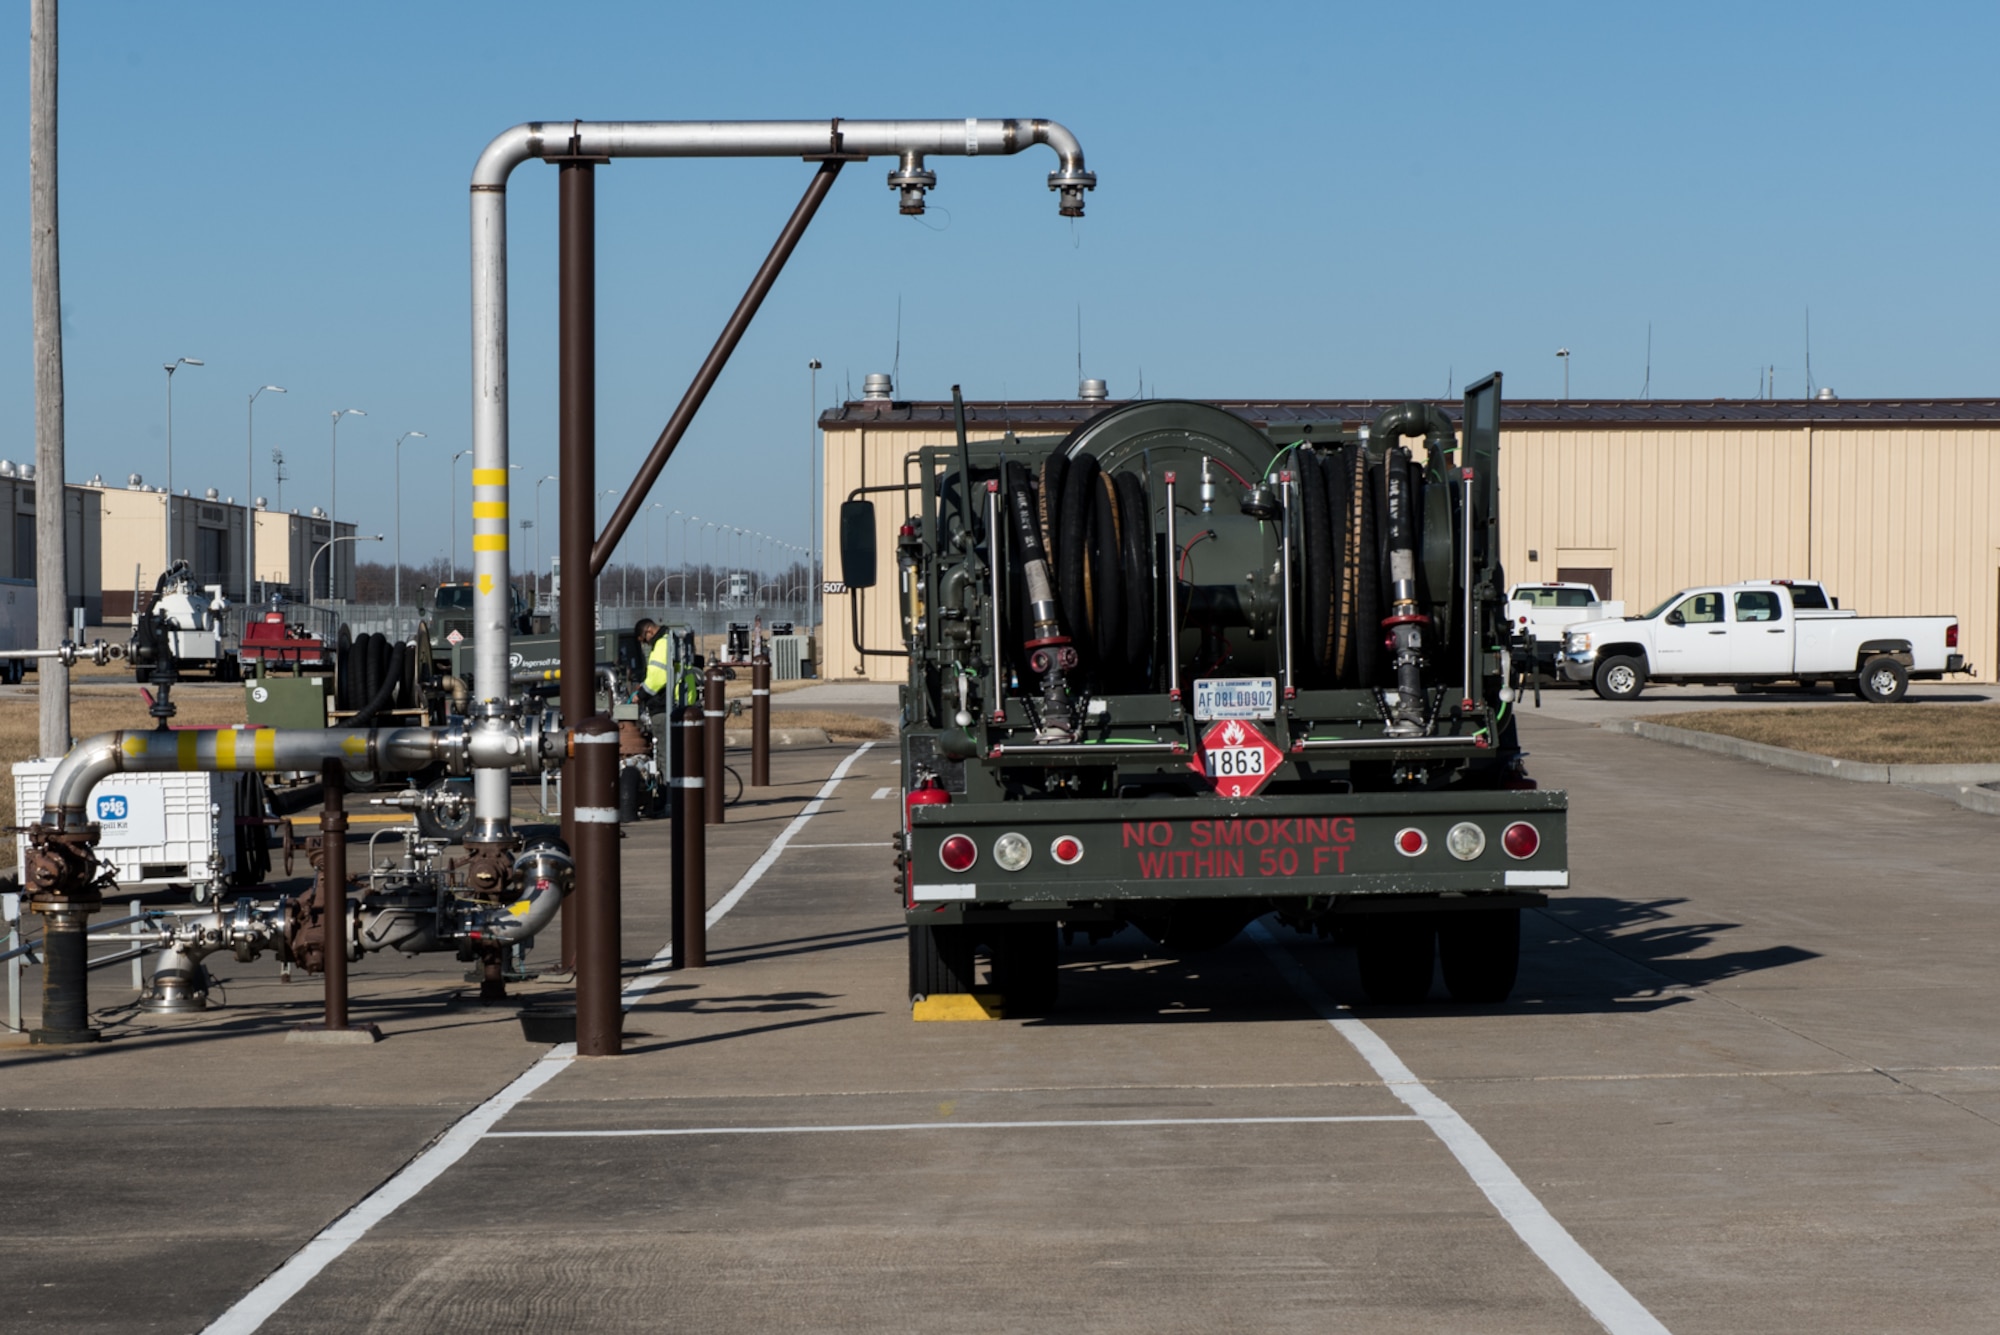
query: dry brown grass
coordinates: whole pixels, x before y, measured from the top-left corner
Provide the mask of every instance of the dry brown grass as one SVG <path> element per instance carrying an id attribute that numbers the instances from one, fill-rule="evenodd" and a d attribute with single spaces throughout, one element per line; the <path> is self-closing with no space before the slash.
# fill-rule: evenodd
<path id="1" fill-rule="evenodd" d="M 144 729 L 153 726 L 143 697 L 128 677 L 126 686 L 92 685 L 73 688 L 71 698 L 72 734 L 79 739 L 118 729 Z M 31 691 L 0 700 L 0 767 L 6 781 L 0 787 L 0 827 L 15 823 L 12 764 L 34 757 L 38 751 L 39 729 L 38 700 Z M 241 723 L 245 718 L 243 688 L 239 686 L 177 687 L 173 698 L 178 707 L 175 724 L 190 725 Z"/>
<path id="2" fill-rule="evenodd" d="M 867 716 L 833 711 L 809 709 L 773 709 L 772 727 L 823 728 L 835 740 L 890 740 L 898 735 L 894 722 Z M 742 718 L 731 720 L 731 726 L 747 728 L 749 723 L 747 714 Z"/>
<path id="3" fill-rule="evenodd" d="M 1860 705 L 1765 709 L 1738 709 L 1649 716 L 1643 721 L 1741 738 L 1745 740 L 1866 763 L 2000 763 L 2000 705 Z"/>

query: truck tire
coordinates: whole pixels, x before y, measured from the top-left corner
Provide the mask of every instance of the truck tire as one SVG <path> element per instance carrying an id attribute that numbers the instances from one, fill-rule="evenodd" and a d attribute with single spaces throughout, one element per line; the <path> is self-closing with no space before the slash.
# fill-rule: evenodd
<path id="1" fill-rule="evenodd" d="M 1644 689 L 1646 678 L 1644 662 L 1636 657 L 1622 655 L 1609 658 L 1600 663 L 1594 675 L 1593 686 L 1599 696 L 1608 701 L 1629 701 L 1637 698 Z"/>
<path id="2" fill-rule="evenodd" d="M 1052 921 L 1002 925 L 985 930 L 993 963 L 992 976 L 995 989 L 1001 994 L 1007 1017 L 1043 1015 L 1055 1008 L 1059 983 L 1057 926 Z"/>
<path id="3" fill-rule="evenodd" d="M 1445 988 L 1456 1002 L 1478 1004 L 1493 1004 L 1505 1001 L 1513 989 L 1519 967 L 1520 911 L 1511 908 L 1474 910 L 1441 914 L 1438 925 L 1438 957 Z"/>
<path id="4" fill-rule="evenodd" d="M 908 928 L 910 990 L 913 1000 L 934 995 L 970 993 L 973 981 L 973 939 L 964 927 L 947 925 L 914 925 Z"/>
<path id="5" fill-rule="evenodd" d="M 1895 658 L 1884 655 L 1870 658 L 1863 664 L 1857 684 L 1857 693 L 1862 700 L 1871 703 L 1895 703 L 1905 698 L 1908 688 L 1908 670 Z"/>
<path id="6" fill-rule="evenodd" d="M 1436 952 L 1436 933 L 1430 916 L 1422 913 L 1371 914 L 1357 931 L 1357 961 L 1362 987 L 1371 1003 L 1387 1005 L 1418 1004 L 1429 995 Z"/>

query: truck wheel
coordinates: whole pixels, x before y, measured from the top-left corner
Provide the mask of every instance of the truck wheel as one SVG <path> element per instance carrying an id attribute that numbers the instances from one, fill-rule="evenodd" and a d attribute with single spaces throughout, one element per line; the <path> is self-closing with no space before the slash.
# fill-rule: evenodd
<path id="1" fill-rule="evenodd" d="M 1856 687 L 1860 698 L 1870 703 L 1896 703 L 1906 696 L 1908 688 L 1908 672 L 1898 660 L 1887 656 L 1878 656 L 1865 661 Z"/>
<path id="2" fill-rule="evenodd" d="M 1057 927 L 1052 921 L 1002 925 L 986 930 L 993 962 L 993 984 L 1003 998 L 1006 1014 L 1010 1017 L 1046 1014 L 1055 1007 L 1059 982 Z"/>
<path id="3" fill-rule="evenodd" d="M 1520 911 L 1511 908 L 1457 912 L 1441 915 L 1438 930 L 1438 959 L 1446 988 L 1455 1002 L 1492 1004 L 1507 1000 L 1519 970 Z"/>
<path id="4" fill-rule="evenodd" d="M 1600 697 L 1609 701 L 1628 701 L 1638 698 L 1645 686 L 1645 668 L 1642 661 L 1632 656 L 1616 656 L 1601 662 L 1594 676 L 1594 688 Z"/>
<path id="5" fill-rule="evenodd" d="M 1432 978 L 1436 935 L 1430 916 L 1420 913 L 1372 915 L 1357 931 L 1357 960 L 1362 987 L 1369 1000 L 1377 1004 L 1416 1004 L 1427 998 Z"/>
<path id="6" fill-rule="evenodd" d="M 973 941 L 964 926 L 936 925 L 909 926 L 909 983 L 913 999 L 934 995 L 970 993 L 973 981 Z"/>

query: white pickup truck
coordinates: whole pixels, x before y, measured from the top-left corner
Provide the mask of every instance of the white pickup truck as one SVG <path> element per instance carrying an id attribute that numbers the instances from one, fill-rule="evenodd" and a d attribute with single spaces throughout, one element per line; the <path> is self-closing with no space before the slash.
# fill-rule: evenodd
<path id="1" fill-rule="evenodd" d="M 1556 675 L 1565 629 L 1580 622 L 1621 617 L 1625 614 L 1623 602 L 1601 600 L 1594 585 L 1577 582 L 1519 583 L 1508 590 L 1506 611 L 1513 638 L 1529 652 L 1531 664 L 1547 675 Z"/>
<path id="2" fill-rule="evenodd" d="M 1954 616 L 1865 617 L 1838 609 L 1819 587 L 1778 580 L 1681 590 L 1642 616 L 1577 623 L 1566 630 L 1560 668 L 1569 681 L 1590 683 L 1607 701 L 1636 699 L 1648 681 L 1723 684 L 1830 681 L 1855 690 L 1866 702 L 1889 703 L 1904 698 L 1910 682 L 1971 670 L 1958 650 L 1958 622 Z"/>

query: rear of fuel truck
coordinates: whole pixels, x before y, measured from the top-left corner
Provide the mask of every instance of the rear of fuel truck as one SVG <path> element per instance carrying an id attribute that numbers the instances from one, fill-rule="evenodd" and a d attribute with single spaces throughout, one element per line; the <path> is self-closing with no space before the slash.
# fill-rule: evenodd
<path id="1" fill-rule="evenodd" d="M 908 514 L 879 595 L 898 598 L 909 659 L 901 742 L 905 805 L 896 866 L 907 918 L 912 995 L 971 992 L 979 951 L 1009 1014 L 1041 1013 L 1057 1004 L 1059 941 L 1136 928 L 1175 954 L 1224 944 L 1261 915 L 1353 946 L 1370 1000 L 1411 1004 L 1429 994 L 1435 963 L 1455 1001 L 1501 1002 L 1516 980 L 1520 913 L 1567 883 L 1565 793 L 1539 790 L 1524 769 L 1511 709 L 1513 667 L 1498 550 L 1499 375 L 1468 389 L 1461 421 L 1425 402 L 1391 407 L 1367 424 L 1288 423 L 1263 429 L 1217 406 L 1160 399 L 1112 406 L 1065 437 L 965 441 L 911 452 L 902 484 L 868 489 Z M 843 576 L 850 590 L 877 587 L 874 497 L 855 494 L 841 513 Z"/>

